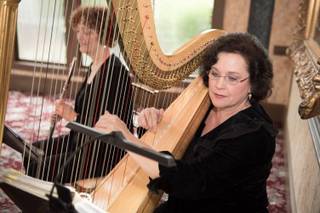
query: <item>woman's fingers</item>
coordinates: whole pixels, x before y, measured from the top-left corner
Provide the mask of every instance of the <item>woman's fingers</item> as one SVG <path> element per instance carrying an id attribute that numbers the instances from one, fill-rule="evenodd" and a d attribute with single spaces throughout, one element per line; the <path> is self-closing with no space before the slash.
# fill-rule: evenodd
<path id="1" fill-rule="evenodd" d="M 99 119 L 95 126 L 96 128 L 107 132 L 116 131 L 124 131 L 126 127 L 126 126 L 118 116 L 111 114 L 107 111 L 99 118 Z"/>
<path id="2" fill-rule="evenodd" d="M 66 103 L 65 103 L 63 99 L 59 99 L 55 101 L 55 114 L 69 121 L 71 121 L 75 119 L 77 115 L 78 114 L 74 111 L 72 106 Z"/>
<path id="3" fill-rule="evenodd" d="M 157 109 L 153 108 L 150 110 L 149 111 L 148 116 L 147 121 L 148 119 L 148 125 L 150 129 L 154 131 L 155 130 L 158 123 L 158 114 Z"/>
<path id="4" fill-rule="evenodd" d="M 108 122 L 107 122 L 110 115 L 107 110 L 103 115 L 101 115 L 98 121 L 95 125 L 96 126 L 102 127 L 108 125 Z"/>
<path id="5" fill-rule="evenodd" d="M 143 128 L 152 130 L 153 131 L 155 130 L 163 115 L 163 109 L 159 109 L 161 110 L 151 107 L 153 108 L 147 108 L 141 111 L 138 116 L 138 120 L 139 126 L 143 127 Z"/>
<path id="6" fill-rule="evenodd" d="M 140 113 L 138 116 L 138 123 L 140 127 L 144 127 L 142 128 L 149 129 L 147 127 L 147 123 L 145 115 Z"/>
<path id="7" fill-rule="evenodd" d="M 101 131 L 107 132 L 111 132 L 112 130 L 111 131 L 110 126 L 108 120 L 109 114 L 108 112 L 104 114 L 99 118 L 99 119 L 97 123 L 95 124 L 95 128 Z"/>
<path id="8" fill-rule="evenodd" d="M 60 115 L 58 116 L 62 116 L 63 112 L 63 102 L 60 100 L 56 100 L 55 103 L 55 114 Z"/>
<path id="9" fill-rule="evenodd" d="M 164 109 L 161 108 L 158 112 L 158 121 L 159 123 L 162 118 L 164 113 Z"/>

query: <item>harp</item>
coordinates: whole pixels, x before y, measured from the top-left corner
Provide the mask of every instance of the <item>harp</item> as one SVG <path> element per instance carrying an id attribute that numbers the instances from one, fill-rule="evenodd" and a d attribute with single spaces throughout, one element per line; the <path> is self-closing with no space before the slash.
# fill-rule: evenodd
<path id="1" fill-rule="evenodd" d="M 115 15 L 120 37 L 120 43 L 125 55 L 126 62 L 130 68 L 142 83 L 157 90 L 166 89 L 175 85 L 179 81 L 185 78 L 200 65 L 202 56 L 207 47 L 218 37 L 225 32 L 218 30 L 212 30 L 197 36 L 182 47 L 173 55 L 166 55 L 162 52 L 156 36 L 152 12 L 152 5 L 150 0 L 111 0 L 109 6 Z M 94 203 L 108 212 L 151 212 L 161 197 L 150 194 L 146 186 L 148 178 L 129 156 L 125 156 L 109 174 L 105 178 L 81 180 L 76 183 L 82 187 L 95 186 L 91 193 Z M 150 144 L 158 150 L 167 150 L 173 152 L 177 158 L 181 157 L 188 144 L 209 107 L 210 103 L 207 92 L 200 77 L 192 82 L 189 86 L 167 109 L 156 133 L 147 132 L 142 138 L 143 143 Z M 170 137 L 170 143 L 166 143 L 167 137 Z"/>
<path id="2" fill-rule="evenodd" d="M 163 89 L 173 86 L 187 76 L 200 65 L 202 55 L 207 47 L 225 32 L 218 30 L 213 30 L 198 36 L 181 48 L 173 55 L 165 55 L 161 50 L 155 34 L 154 22 L 152 16 L 152 6 L 150 1 L 146 0 L 138 1 L 111 1 L 112 7 L 116 16 L 122 43 L 129 65 L 141 81 L 151 87 L 157 89 Z M 156 133 L 147 132 L 141 139 L 144 143 L 151 145 L 158 150 L 167 150 L 173 152 L 177 158 L 181 157 L 202 119 L 207 111 L 210 104 L 207 92 L 200 77 L 192 82 L 174 102 L 167 109 Z M 85 180 L 77 182 L 80 185 L 89 185 L 96 184 L 95 190 L 91 193 L 95 204 L 109 212 L 152 212 L 161 197 L 149 193 L 146 185 L 148 182 L 148 178 L 129 156 L 125 156 L 118 164 L 108 175 L 107 177 L 99 180 Z M 167 137 L 170 137 L 171 144 L 166 143 Z"/>

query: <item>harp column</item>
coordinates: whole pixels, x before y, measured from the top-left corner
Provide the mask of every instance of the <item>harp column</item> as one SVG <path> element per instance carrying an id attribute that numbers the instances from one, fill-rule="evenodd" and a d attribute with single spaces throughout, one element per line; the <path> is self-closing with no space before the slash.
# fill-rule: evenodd
<path id="1" fill-rule="evenodd" d="M 0 0 L 0 80 L 1 84 L 0 89 L 0 146 L 1 146 L 3 135 L 3 126 L 5 115 L 6 110 L 8 93 L 10 77 L 15 39 L 16 24 L 17 14 L 17 8 L 20 0 Z"/>

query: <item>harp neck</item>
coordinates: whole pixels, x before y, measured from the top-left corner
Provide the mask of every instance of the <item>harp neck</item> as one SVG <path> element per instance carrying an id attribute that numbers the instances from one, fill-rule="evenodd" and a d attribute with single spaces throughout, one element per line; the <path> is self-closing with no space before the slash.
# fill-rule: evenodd
<path id="1" fill-rule="evenodd" d="M 141 81 L 151 87 L 158 89 L 162 89 L 170 87 L 185 78 L 198 67 L 200 66 L 202 56 L 206 48 L 218 37 L 224 33 L 222 30 L 211 30 L 195 37 L 189 42 L 182 47 L 173 55 L 167 55 L 162 52 L 156 34 L 154 21 L 152 13 L 152 6 L 150 0 L 130 1 L 122 1 L 112 0 L 112 4 L 113 10 L 116 15 L 117 22 L 121 37 L 121 42 L 126 56 L 127 62 Z"/>

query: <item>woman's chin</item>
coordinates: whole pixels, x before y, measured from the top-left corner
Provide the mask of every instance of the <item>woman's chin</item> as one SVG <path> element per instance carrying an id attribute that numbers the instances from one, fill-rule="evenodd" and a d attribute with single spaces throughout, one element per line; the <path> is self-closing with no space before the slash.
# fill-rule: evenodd
<path id="1" fill-rule="evenodd" d="M 221 99 L 223 98 L 215 99 L 215 98 L 211 100 L 213 105 L 217 108 L 225 108 L 229 106 L 230 105 L 227 101 L 226 99 Z"/>
<path id="2" fill-rule="evenodd" d="M 226 107 L 226 104 L 218 103 L 213 103 L 213 106 L 218 109 L 222 109 Z"/>
<path id="3" fill-rule="evenodd" d="M 221 96 L 217 97 L 218 96 L 215 96 L 211 98 L 211 100 L 214 106 L 223 106 L 227 105 L 226 100 L 226 98 Z"/>
<path id="4" fill-rule="evenodd" d="M 88 48 L 86 47 L 80 47 L 79 50 L 81 53 L 86 54 L 88 53 Z"/>

